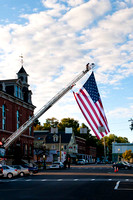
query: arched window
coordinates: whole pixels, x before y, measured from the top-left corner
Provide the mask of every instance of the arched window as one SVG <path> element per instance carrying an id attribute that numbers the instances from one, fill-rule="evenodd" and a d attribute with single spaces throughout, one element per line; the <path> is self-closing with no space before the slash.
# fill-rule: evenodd
<path id="1" fill-rule="evenodd" d="M 17 130 L 20 126 L 20 114 L 18 110 L 17 111 Z"/>
<path id="2" fill-rule="evenodd" d="M 6 128 L 6 110 L 5 105 L 2 105 L 2 129 L 5 130 Z"/>

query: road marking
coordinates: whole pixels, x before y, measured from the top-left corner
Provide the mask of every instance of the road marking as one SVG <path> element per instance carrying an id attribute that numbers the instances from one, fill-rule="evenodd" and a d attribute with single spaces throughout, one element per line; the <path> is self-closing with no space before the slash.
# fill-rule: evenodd
<path id="1" fill-rule="evenodd" d="M 94 182 L 92 181 L 99 182 L 104 182 L 102 181 L 111 182 L 116 182 L 116 185 L 114 189 L 118 189 L 120 182 L 128 182 L 133 183 L 133 179 L 121 179 L 117 178 L 111 179 L 104 179 L 106 178 L 100 179 L 102 178 L 98 179 L 86 178 L 72 179 L 74 178 L 70 179 L 72 178 L 68 179 L 70 178 L 66 179 L 67 178 L 61 179 L 56 179 L 58 178 L 52 179 L 26 179 L 22 178 L 24 179 L 20 178 L 22 179 L 18 179 L 8 180 L 10 179 L 6 180 L 8 179 L 2 180 L 0 180 L 0 183 L 15 182 L 31 182 L 29 181 L 36 182 L 38 181 L 43 182 L 69 182 L 67 181 L 72 182 L 77 182 L 82 181 L 89 182 L 87 181 Z"/>
<path id="2" fill-rule="evenodd" d="M 119 180 L 116 184 L 115 188 L 113 189 L 116 190 L 117 190 L 119 186 L 120 182 Z"/>
<path id="3" fill-rule="evenodd" d="M 9 181 L 14 182 L 18 180 L 19 179 L 16 179 L 12 180 Z"/>

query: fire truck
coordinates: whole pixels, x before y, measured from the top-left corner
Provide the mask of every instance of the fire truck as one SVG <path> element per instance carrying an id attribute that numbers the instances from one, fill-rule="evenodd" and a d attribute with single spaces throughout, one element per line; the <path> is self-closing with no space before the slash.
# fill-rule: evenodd
<path id="1" fill-rule="evenodd" d="M 89 64 L 89 62 L 86 66 L 86 69 L 84 70 L 79 74 L 65 87 L 59 92 L 46 104 L 34 115 L 28 120 L 18 129 L 10 136 L 4 141 L 3 142 L 0 149 L 0 157 L 4 157 L 6 149 L 16 140 L 20 137 L 22 133 L 28 129 L 34 122 L 37 119 L 41 116 L 49 109 L 60 99 L 69 91 L 75 86 L 76 82 L 80 80 L 83 76 L 95 66 L 94 63 Z"/>

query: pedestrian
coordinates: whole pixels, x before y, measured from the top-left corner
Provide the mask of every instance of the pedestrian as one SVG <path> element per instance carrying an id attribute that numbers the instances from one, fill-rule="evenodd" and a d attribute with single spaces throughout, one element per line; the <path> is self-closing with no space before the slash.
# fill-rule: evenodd
<path id="1" fill-rule="evenodd" d="M 44 166 L 43 167 L 45 171 L 46 169 L 46 162 L 44 158 Z"/>
<path id="2" fill-rule="evenodd" d="M 65 159 L 64 164 L 64 169 L 68 168 L 66 167 L 67 161 Z"/>
<path id="3" fill-rule="evenodd" d="M 70 168 L 70 158 L 68 158 L 68 168 Z"/>

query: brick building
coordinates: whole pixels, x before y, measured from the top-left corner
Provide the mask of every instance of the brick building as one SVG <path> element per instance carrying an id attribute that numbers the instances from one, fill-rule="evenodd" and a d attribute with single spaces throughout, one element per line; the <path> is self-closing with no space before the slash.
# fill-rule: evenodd
<path id="1" fill-rule="evenodd" d="M 17 79 L 0 80 L 0 133 L 0 141 L 3 141 L 2 142 L 12 134 L 33 115 L 33 114 L 35 107 L 32 103 L 32 102 L 31 98 L 32 94 L 31 90 L 29 90 L 28 79 L 28 75 L 22 65 L 22 67 L 17 74 Z M 8 160 L 12 161 L 16 158 L 15 157 L 24 159 L 29 160 L 29 159 L 33 159 L 33 141 L 34 143 L 33 127 L 29 127 L 19 138 L 19 139 L 12 144 L 6 151 L 6 156 Z"/>
<path id="2" fill-rule="evenodd" d="M 75 136 L 76 143 L 78 146 L 78 151 L 77 158 L 81 159 L 81 158 L 89 161 L 89 163 L 94 163 L 96 160 L 96 147 L 88 146 L 86 143 L 86 139 L 85 139 L 81 137 Z"/>

